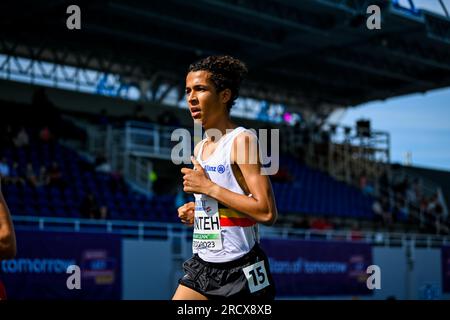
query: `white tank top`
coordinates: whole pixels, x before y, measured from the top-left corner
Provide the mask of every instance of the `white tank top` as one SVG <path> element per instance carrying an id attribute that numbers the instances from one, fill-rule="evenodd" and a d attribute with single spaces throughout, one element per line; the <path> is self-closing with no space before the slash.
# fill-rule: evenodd
<path id="1" fill-rule="evenodd" d="M 258 227 L 257 223 L 248 216 L 233 209 L 226 207 L 215 200 L 202 194 L 194 194 L 196 201 L 193 246 L 193 252 L 198 254 L 200 258 L 206 261 L 217 263 L 226 262 L 238 259 L 250 251 L 256 242 L 259 242 Z M 201 158 L 206 139 L 202 140 L 196 159 L 204 169 L 211 180 L 218 185 L 231 191 L 240 194 L 245 194 L 239 185 L 233 173 L 231 165 L 231 153 L 233 142 L 236 136 L 245 131 L 253 135 L 255 134 L 242 127 L 238 127 L 223 136 L 219 141 L 215 150 L 204 162 Z M 219 213 L 208 218 L 208 212 L 213 214 L 216 209 Z M 202 230 L 198 230 L 204 227 L 206 227 Z"/>

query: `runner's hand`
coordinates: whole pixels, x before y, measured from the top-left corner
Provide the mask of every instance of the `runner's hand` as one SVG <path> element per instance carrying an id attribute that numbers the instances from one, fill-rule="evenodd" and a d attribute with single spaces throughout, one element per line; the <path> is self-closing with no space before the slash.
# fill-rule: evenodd
<path id="1" fill-rule="evenodd" d="M 188 193 L 193 193 L 206 194 L 214 184 L 209 178 L 204 170 L 199 163 L 195 158 L 191 157 L 191 160 L 194 166 L 194 169 L 182 168 L 181 171 L 184 174 L 183 179 L 184 179 L 183 184 L 183 190 Z"/>
<path id="2" fill-rule="evenodd" d="M 181 222 L 187 225 L 193 225 L 194 221 L 194 217 L 195 203 L 193 202 L 189 202 L 187 203 L 186 203 L 182 206 L 178 208 L 178 217 L 180 218 Z"/>

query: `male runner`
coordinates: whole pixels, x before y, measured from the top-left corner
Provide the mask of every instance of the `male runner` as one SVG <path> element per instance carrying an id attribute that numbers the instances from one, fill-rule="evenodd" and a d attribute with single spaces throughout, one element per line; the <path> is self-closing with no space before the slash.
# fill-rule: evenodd
<path id="1" fill-rule="evenodd" d="M 185 300 L 231 298 L 251 298 L 274 299 L 275 289 L 267 258 L 259 245 L 258 224 L 272 225 L 277 217 L 277 210 L 270 181 L 267 175 L 262 175 L 258 149 L 256 136 L 245 128 L 236 126 L 230 119 L 230 110 L 239 94 L 240 83 L 247 72 L 246 66 L 240 61 L 230 56 L 211 56 L 189 66 L 186 82 L 186 95 L 190 111 L 194 121 L 201 124 L 206 131 L 207 137 L 195 146 L 193 159 L 194 169 L 182 168 L 184 192 L 194 193 L 195 202 L 189 202 L 177 209 L 181 222 L 194 225 L 193 242 L 193 256 L 183 264 L 185 273 L 174 295 L 173 300 Z M 219 130 L 221 137 L 207 133 L 212 129 Z"/>

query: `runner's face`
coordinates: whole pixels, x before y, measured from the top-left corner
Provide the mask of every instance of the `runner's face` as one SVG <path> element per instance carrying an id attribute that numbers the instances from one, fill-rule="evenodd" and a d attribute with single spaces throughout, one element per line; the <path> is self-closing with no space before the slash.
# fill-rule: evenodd
<path id="1" fill-rule="evenodd" d="M 209 78 L 211 72 L 205 71 L 194 71 L 189 73 L 186 78 L 186 97 L 192 118 L 197 122 L 202 124 L 205 127 L 210 127 L 226 114 L 226 105 L 221 102 L 221 96 L 217 92 L 215 86 Z"/>

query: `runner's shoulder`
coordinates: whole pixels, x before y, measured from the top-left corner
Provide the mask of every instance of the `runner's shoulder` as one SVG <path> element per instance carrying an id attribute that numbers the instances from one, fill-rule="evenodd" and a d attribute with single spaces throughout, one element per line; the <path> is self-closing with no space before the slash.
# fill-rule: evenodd
<path id="1" fill-rule="evenodd" d="M 257 136 L 256 135 L 253 131 L 247 129 L 247 130 L 244 131 L 238 134 L 234 140 L 234 144 L 239 146 L 240 145 L 247 143 L 249 143 L 246 141 L 253 142 L 257 142 L 258 140 Z"/>
<path id="2" fill-rule="evenodd" d="M 249 130 L 245 130 L 237 135 L 233 142 L 233 147 L 231 151 L 231 158 L 233 163 L 236 161 L 240 152 L 244 152 L 244 154 L 249 154 L 251 151 L 254 155 L 259 157 L 258 152 L 259 147 L 258 143 L 258 139 L 255 133 Z M 238 152 L 238 154 L 235 153 Z"/>

